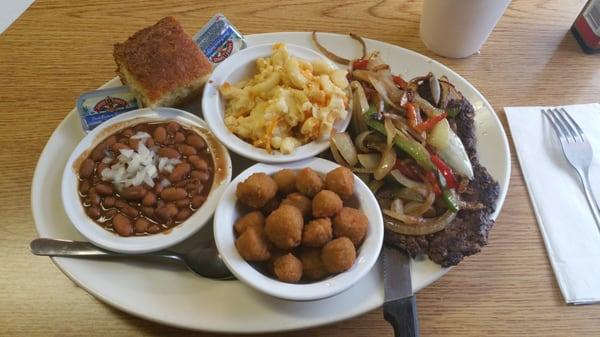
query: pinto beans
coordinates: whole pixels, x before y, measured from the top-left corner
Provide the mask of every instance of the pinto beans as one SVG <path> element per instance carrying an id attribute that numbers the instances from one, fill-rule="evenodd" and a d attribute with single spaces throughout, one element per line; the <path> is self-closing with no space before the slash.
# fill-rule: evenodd
<path id="1" fill-rule="evenodd" d="M 112 196 L 108 196 L 102 199 L 102 206 L 105 208 L 111 208 L 115 206 L 116 198 Z"/>
<path id="2" fill-rule="evenodd" d="M 185 221 L 204 203 L 210 190 L 207 184 L 214 174 L 212 153 L 206 150 L 207 144 L 204 138 L 193 131 L 183 127 L 173 120 L 167 123 L 140 123 L 109 136 L 91 149 L 87 158 L 83 158 L 77 172 L 79 177 L 79 191 L 80 199 L 87 215 L 101 226 L 121 236 L 150 235 L 164 231 Z M 153 177 L 153 181 L 144 180 L 141 184 L 123 186 L 123 181 L 117 176 L 106 174 L 102 176 L 101 172 L 124 162 L 121 151 L 126 150 L 133 150 L 134 155 L 139 155 L 141 142 L 159 158 L 179 159 L 170 172 L 163 170 Z M 132 137 L 141 132 L 148 133 L 150 137 L 138 139 Z M 126 163 L 125 168 L 132 167 L 138 171 L 138 166 L 130 166 Z M 139 171 L 127 173 L 139 174 Z"/>
<path id="3" fill-rule="evenodd" d="M 186 139 L 185 143 L 193 147 L 198 150 L 205 148 L 203 147 L 206 147 L 206 144 L 203 138 L 197 135 L 189 135 Z"/>
<path id="4" fill-rule="evenodd" d="M 83 180 L 79 185 L 79 190 L 80 194 L 85 195 L 87 195 L 89 191 L 90 187 L 90 182 L 87 180 Z"/>
<path id="5" fill-rule="evenodd" d="M 153 138 L 155 141 L 156 142 L 160 144 L 164 143 L 167 138 L 167 132 L 165 128 L 161 126 L 156 128 L 153 133 Z"/>
<path id="6" fill-rule="evenodd" d="M 148 233 L 153 234 L 160 232 L 161 228 L 158 225 L 154 224 L 150 226 L 147 231 Z"/>
<path id="7" fill-rule="evenodd" d="M 82 163 L 79 170 L 79 175 L 81 179 L 86 179 L 90 177 L 94 172 L 94 168 L 95 164 L 93 160 L 89 158 L 86 158 Z"/>
<path id="8" fill-rule="evenodd" d="M 155 208 L 154 215 L 155 217 L 162 222 L 166 224 L 170 223 L 172 221 L 171 218 L 170 213 L 166 206 L 162 207 L 160 207 L 156 209 Z"/>
<path id="9" fill-rule="evenodd" d="M 179 222 L 184 221 L 188 218 L 189 218 L 192 213 L 190 209 L 182 209 L 175 215 L 174 219 Z"/>
<path id="10" fill-rule="evenodd" d="M 175 201 L 183 199 L 187 197 L 187 193 L 185 189 L 181 188 L 171 187 L 167 188 L 165 188 L 160 194 L 161 198 L 167 202 L 171 201 Z"/>
<path id="11" fill-rule="evenodd" d="M 205 182 L 210 178 L 210 174 L 209 173 L 204 171 L 199 171 L 195 170 L 191 172 L 190 176 L 194 179 L 196 179 L 200 181 Z"/>
<path id="12" fill-rule="evenodd" d="M 116 208 L 122 213 L 132 218 L 134 218 L 138 216 L 139 212 L 136 208 L 121 200 L 117 200 L 115 203 Z"/>
<path id="13" fill-rule="evenodd" d="M 185 142 L 186 138 L 184 134 L 180 132 L 176 132 L 174 138 L 174 142 L 177 144 L 181 144 L 181 143 Z"/>
<path id="14" fill-rule="evenodd" d="M 95 188 L 96 192 L 101 196 L 109 196 L 113 194 L 113 189 L 111 185 L 104 183 L 100 183 L 95 186 Z"/>
<path id="15" fill-rule="evenodd" d="M 173 170 L 168 179 L 173 183 L 178 182 L 182 180 L 190 173 L 191 169 L 191 165 L 187 162 L 183 162 L 176 165 Z"/>
<path id="16" fill-rule="evenodd" d="M 91 217 L 93 219 L 97 219 L 101 216 L 101 212 L 100 209 L 96 206 L 92 206 L 86 209 L 86 211 L 87 215 Z"/>
<path id="17" fill-rule="evenodd" d="M 114 144 L 113 144 L 111 148 L 114 154 L 116 155 L 120 154 L 120 150 L 124 150 L 131 149 L 127 144 L 119 142 L 118 142 Z"/>
<path id="18" fill-rule="evenodd" d="M 163 147 L 158 150 L 158 155 L 161 157 L 172 158 L 170 159 L 175 158 L 179 159 L 181 156 L 181 155 L 177 150 L 173 148 L 169 148 Z"/>
<path id="19" fill-rule="evenodd" d="M 184 144 L 179 144 L 178 147 L 179 152 L 185 156 L 197 155 L 197 150 L 192 146 Z"/>
<path id="20" fill-rule="evenodd" d="M 174 134 L 178 131 L 179 131 L 180 127 L 180 125 L 176 122 L 172 121 L 168 123 L 166 128 L 169 133 Z"/>
<path id="21" fill-rule="evenodd" d="M 176 201 L 175 204 L 179 209 L 187 207 L 190 205 L 190 199 L 187 198 Z"/>
<path id="22" fill-rule="evenodd" d="M 89 190 L 88 195 L 89 201 L 92 206 L 98 206 L 100 203 L 101 199 L 97 192 L 96 193 L 95 187 L 93 187 Z"/>
<path id="23" fill-rule="evenodd" d="M 154 215 L 155 209 L 152 207 L 142 207 L 141 211 L 143 212 L 141 213 L 148 217 L 152 218 Z"/>
<path id="24" fill-rule="evenodd" d="M 90 157 L 94 161 L 99 161 L 105 157 L 106 153 L 106 152 L 111 146 L 117 142 L 117 138 L 113 135 L 108 138 L 96 146 L 92 152 Z"/>
<path id="25" fill-rule="evenodd" d="M 142 205 L 145 206 L 153 206 L 155 205 L 157 200 L 157 196 L 154 193 L 150 192 L 143 197 L 142 201 Z"/>
<path id="26" fill-rule="evenodd" d="M 144 218 L 138 218 L 134 223 L 135 232 L 138 233 L 142 233 L 147 232 L 148 228 L 153 224 L 150 221 Z"/>
<path id="27" fill-rule="evenodd" d="M 147 194 L 147 190 L 142 186 L 128 186 L 130 187 L 123 188 L 120 193 L 121 197 L 126 200 L 132 201 L 141 200 Z"/>
<path id="28" fill-rule="evenodd" d="M 118 234 L 122 236 L 130 236 L 134 233 L 134 229 L 131 223 L 131 220 L 125 216 L 121 214 L 116 214 L 112 220 L 113 227 Z"/>
<path id="29" fill-rule="evenodd" d="M 191 204 L 192 208 L 196 209 L 201 207 L 204 202 L 205 202 L 206 198 L 206 197 L 198 195 L 197 195 L 193 197 L 192 196 Z"/>
<path id="30" fill-rule="evenodd" d="M 204 171 L 208 170 L 208 164 L 207 164 L 206 160 L 200 158 L 200 157 L 196 155 L 193 155 L 188 157 L 188 160 L 196 170 Z"/>
<path id="31" fill-rule="evenodd" d="M 108 167 L 107 163 L 101 162 L 97 164 L 96 169 L 96 175 L 97 177 L 101 177 L 101 174 L 104 169 Z"/>

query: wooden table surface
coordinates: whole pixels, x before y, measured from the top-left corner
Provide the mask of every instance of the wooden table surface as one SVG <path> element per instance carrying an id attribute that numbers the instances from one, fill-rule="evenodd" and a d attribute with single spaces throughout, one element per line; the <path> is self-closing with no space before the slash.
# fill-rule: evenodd
<path id="1" fill-rule="evenodd" d="M 479 55 L 457 60 L 442 58 L 428 51 L 418 37 L 419 19 L 422 5 L 420 1 L 347 1 L 281 0 L 209 2 L 198 0 L 181 1 L 101 0 L 92 1 L 38 0 L 0 38 L 0 206 L 2 238 L 0 242 L 0 336 L 140 336 L 144 335 L 203 336 L 209 335 L 155 324 L 124 313 L 103 304 L 75 285 L 46 258 L 34 257 L 29 253 L 28 244 L 36 235 L 30 207 L 30 184 L 38 157 L 49 136 L 72 107 L 81 92 L 96 88 L 114 76 L 112 44 L 167 15 L 174 15 L 193 33 L 216 12 L 222 12 L 245 34 L 279 31 L 311 31 L 352 32 L 414 50 L 448 65 L 477 87 L 487 98 L 501 117 L 508 133 L 502 107 L 520 105 L 557 105 L 600 101 L 600 55 L 585 55 L 568 31 L 585 0 L 514 0 Z M 510 187 L 503 210 L 483 252 L 467 259 L 441 279 L 417 294 L 422 336 L 600 336 L 600 305 L 574 307 L 565 305 L 551 270 L 512 145 L 512 173 Z M 318 328 L 290 333 L 291 336 L 393 336 L 380 308 L 350 320 Z"/>

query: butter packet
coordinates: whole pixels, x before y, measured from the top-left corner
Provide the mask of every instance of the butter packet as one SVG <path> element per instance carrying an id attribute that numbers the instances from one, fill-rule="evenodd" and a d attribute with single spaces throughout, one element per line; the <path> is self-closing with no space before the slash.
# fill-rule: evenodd
<path id="1" fill-rule="evenodd" d="M 77 101 L 77 106 L 83 129 L 87 133 L 105 121 L 122 113 L 140 108 L 141 106 L 133 93 L 126 86 L 117 87 L 87 92 L 80 95 Z"/>
<path id="2" fill-rule="evenodd" d="M 194 36 L 194 40 L 199 47 L 213 65 L 213 67 L 217 65 L 236 52 L 246 48 L 247 44 L 243 36 L 222 13 L 218 13 L 210 19 L 208 23 Z"/>

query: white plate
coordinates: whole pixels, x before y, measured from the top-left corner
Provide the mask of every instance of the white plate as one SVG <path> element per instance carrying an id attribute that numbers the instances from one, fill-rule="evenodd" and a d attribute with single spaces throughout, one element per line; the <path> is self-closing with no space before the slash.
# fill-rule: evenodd
<path id="1" fill-rule="evenodd" d="M 384 298 L 380 265 L 376 265 L 363 279 L 350 289 L 336 296 L 313 302 L 294 302 L 276 299 L 258 292 L 238 281 L 215 281 L 196 277 L 182 267 L 130 261 L 126 262 L 54 258 L 55 263 L 68 277 L 97 298 L 124 311 L 154 321 L 183 328 L 223 332 L 271 332 L 312 327 L 350 318 L 381 306 Z M 489 103 L 471 84 L 450 69 L 437 62 L 417 53 L 379 41 L 366 40 L 369 50 L 380 50 L 383 59 L 390 64 L 394 72 L 409 78 L 432 71 L 438 76 L 446 75 L 476 108 L 475 121 L 479 155 L 482 163 L 500 184 L 500 191 L 495 218 L 501 209 L 508 187 L 510 172 L 510 157 L 507 139 L 501 124 Z M 40 236 L 79 240 L 83 239 L 69 221 L 60 202 L 60 178 L 68 157 L 83 136 L 77 112 L 73 109 L 52 135 L 40 157 L 34 176 L 31 195 L 34 220 Z M 422 289 L 449 271 L 424 258 L 411 261 L 412 283 L 415 291 Z M 308 32 L 294 33 L 273 33 L 247 36 L 249 45 L 253 45 L 283 41 L 314 49 Z M 360 46 L 347 36 L 334 34 L 318 34 L 321 42 L 339 54 L 350 58 L 360 55 Z M 211 238 L 211 226 L 205 226 L 195 237 L 181 244 L 178 248 Z M 232 154 L 235 175 L 250 164 Z M 119 86 L 119 79 L 113 79 L 104 86 Z M 448 289 L 455 292 L 461 289 Z M 468 257 L 463 263 L 469 263 Z"/>
<path id="2" fill-rule="evenodd" d="M 205 202 L 189 219 L 176 226 L 166 234 L 126 237 L 120 236 L 103 228 L 93 221 L 86 213 L 80 201 L 78 186 L 78 173 L 79 167 L 76 168 L 74 163 L 81 157 L 84 152 L 89 152 L 108 135 L 141 122 L 164 121 L 173 120 L 201 134 L 209 134 L 207 124 L 197 116 L 178 109 L 160 107 L 152 109 L 146 108 L 128 112 L 113 118 L 97 127 L 84 138 L 72 153 L 66 164 L 62 180 L 62 195 L 63 205 L 69 217 L 82 235 L 96 245 L 106 249 L 123 253 L 144 253 L 160 250 L 181 242 L 193 235 L 203 227 L 211 218 L 223 193 L 231 180 L 232 168 L 228 151 L 213 137 L 204 136 L 215 162 L 220 162 L 219 169 L 215 169 L 215 179 Z"/>
<path id="3" fill-rule="evenodd" d="M 354 265 L 349 270 L 329 278 L 316 282 L 295 284 L 282 282 L 263 274 L 242 258 L 236 248 L 233 226 L 235 222 L 240 216 L 240 209 L 237 204 L 236 190 L 239 183 L 245 180 L 254 173 L 262 172 L 271 175 L 284 168 L 299 169 L 310 167 L 319 174 L 323 176 L 341 165 L 321 158 L 312 158 L 305 160 L 287 164 L 271 165 L 260 163 L 255 164 L 237 176 L 225 191 L 214 216 L 214 223 L 220 224 L 214 228 L 215 243 L 225 263 L 236 277 L 258 290 L 278 298 L 300 301 L 306 301 L 326 298 L 337 294 L 349 288 L 367 274 L 376 262 L 383 243 L 384 228 L 382 215 L 375 197 L 367 185 L 355 175 L 354 194 L 357 198 L 359 206 L 368 219 L 369 223 L 366 236 L 359 249 Z"/>
<path id="4" fill-rule="evenodd" d="M 328 149 L 329 145 L 329 140 L 316 140 L 298 147 L 291 154 L 283 154 L 278 151 L 270 153 L 243 140 L 231 132 L 224 123 L 224 115 L 225 103 L 221 98 L 218 88 L 226 82 L 233 83 L 248 79 L 256 73 L 255 59 L 272 55 L 272 43 L 250 47 L 233 55 L 217 67 L 209 79 L 204 89 L 202 101 L 202 109 L 205 113 L 204 116 L 207 123 L 217 138 L 232 151 L 242 156 L 259 162 L 272 163 L 292 162 L 312 157 Z M 308 48 L 286 43 L 286 47 L 290 55 L 298 58 L 311 61 L 317 59 L 321 59 L 328 63 L 333 65 L 333 63 L 317 52 Z M 352 114 L 348 113 L 346 118 L 335 123 L 334 128 L 340 131 L 345 131 L 350 122 Z"/>

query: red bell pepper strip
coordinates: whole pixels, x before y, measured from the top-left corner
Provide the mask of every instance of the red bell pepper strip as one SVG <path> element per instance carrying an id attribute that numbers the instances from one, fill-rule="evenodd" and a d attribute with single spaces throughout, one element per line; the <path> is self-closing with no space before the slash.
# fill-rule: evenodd
<path id="1" fill-rule="evenodd" d="M 447 117 L 447 112 L 444 112 L 440 114 L 430 118 L 423 122 L 417 125 L 415 129 L 416 131 L 421 132 L 429 130 L 433 128 L 436 124 L 442 120 Z"/>
<path id="2" fill-rule="evenodd" d="M 417 121 L 417 117 L 415 108 L 413 104 L 409 102 L 408 102 L 403 106 L 406 110 L 408 122 L 409 126 L 414 129 L 418 126 Z"/>
<path id="3" fill-rule="evenodd" d="M 353 69 L 366 69 L 368 65 L 369 61 L 368 59 L 358 59 L 360 60 L 355 60 L 353 63 Z"/>
<path id="4" fill-rule="evenodd" d="M 440 187 L 434 172 L 430 171 L 426 171 L 423 176 L 426 181 L 432 186 L 433 191 L 436 196 L 440 196 L 442 193 L 442 191 Z"/>
<path id="5" fill-rule="evenodd" d="M 419 176 L 414 167 L 405 164 L 399 159 L 397 159 L 394 168 L 399 170 L 405 176 L 414 180 L 420 181 L 422 180 Z"/>
<path id="6" fill-rule="evenodd" d="M 443 176 L 445 178 L 447 187 L 451 189 L 454 189 L 458 187 L 458 183 L 455 176 L 454 175 L 451 168 L 440 158 L 437 155 L 433 154 L 431 156 L 431 160 L 433 164 L 437 167 L 439 171 Z"/>
<path id="7" fill-rule="evenodd" d="M 401 89 L 405 90 L 407 87 L 408 83 L 399 76 L 397 75 L 392 75 L 393 82 Z"/>
<path id="8" fill-rule="evenodd" d="M 435 126 L 440 121 L 447 117 L 447 112 L 444 112 L 438 115 L 432 117 L 420 123 L 417 123 L 417 117 L 415 108 L 412 103 L 407 103 L 403 106 L 406 109 L 409 126 L 418 132 L 423 132 L 429 130 Z"/>

